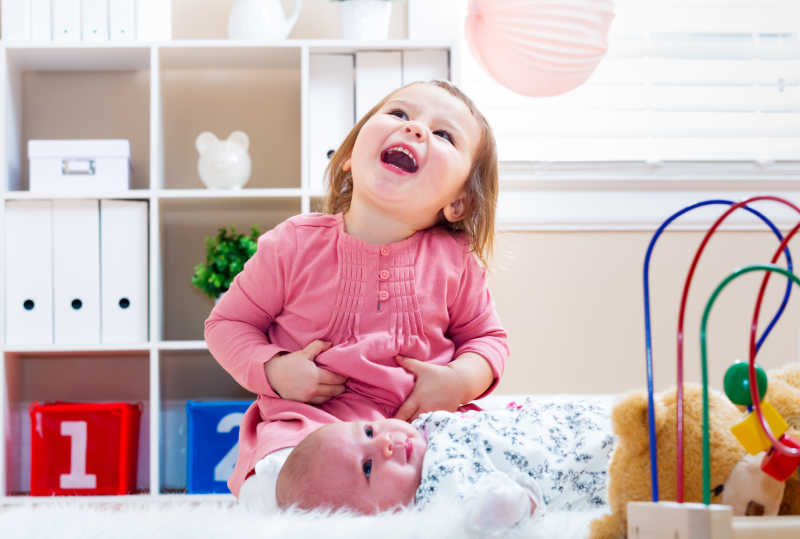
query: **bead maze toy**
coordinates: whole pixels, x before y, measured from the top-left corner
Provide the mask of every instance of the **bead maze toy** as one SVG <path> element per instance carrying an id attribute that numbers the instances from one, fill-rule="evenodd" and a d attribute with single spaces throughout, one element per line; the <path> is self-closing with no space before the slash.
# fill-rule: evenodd
<path id="1" fill-rule="evenodd" d="M 800 279 L 793 272 L 793 264 L 788 245 L 800 228 L 800 220 L 784 237 L 776 226 L 763 214 L 750 206 L 754 202 L 769 201 L 786 205 L 800 215 L 800 208 L 790 201 L 774 196 L 753 196 L 740 202 L 719 199 L 703 201 L 683 208 L 666 219 L 653 235 L 645 255 L 643 274 L 647 390 L 652 502 L 630 502 L 628 506 L 628 537 L 639 539 L 687 539 L 692 538 L 727 539 L 800 537 L 800 517 L 733 517 L 731 506 L 711 505 L 707 349 L 707 323 L 713 306 L 719 295 L 731 281 L 751 272 L 764 272 L 751 323 L 748 363 L 736 363 L 726 371 L 724 382 L 725 393 L 732 402 L 747 407 L 747 417 L 730 429 L 751 456 L 766 451 L 761 464 L 761 470 L 782 482 L 797 472 L 800 465 L 800 441 L 787 434 L 787 423 L 769 403 L 760 401 L 766 391 L 768 381 L 765 373 L 755 362 L 757 353 L 785 310 L 794 284 L 800 285 Z M 666 228 L 679 217 L 697 208 L 711 205 L 725 205 L 729 206 L 707 231 L 695 254 L 685 280 L 680 305 L 677 334 L 676 502 L 659 501 L 658 470 L 654 415 L 652 345 L 651 334 L 649 280 L 650 259 L 656 242 Z M 723 279 L 708 299 L 702 317 L 700 332 L 701 364 L 703 399 L 703 503 L 684 503 L 683 370 L 683 331 L 687 299 L 697 264 L 711 237 L 727 217 L 738 210 L 748 211 L 766 224 L 775 235 L 780 243 L 769 263 L 752 265 L 738 269 Z M 772 273 L 777 273 L 787 278 L 787 286 L 780 306 L 760 337 L 756 340 L 758 318 L 766 287 Z M 775 265 L 782 252 L 785 256 L 786 268 Z"/>

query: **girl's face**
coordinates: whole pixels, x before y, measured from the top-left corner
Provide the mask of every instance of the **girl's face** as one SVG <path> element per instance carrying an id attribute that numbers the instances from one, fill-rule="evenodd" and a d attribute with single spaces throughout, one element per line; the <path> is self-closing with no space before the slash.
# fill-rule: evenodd
<path id="1" fill-rule="evenodd" d="M 321 437 L 318 451 L 310 464 L 314 477 L 327 485 L 327 490 L 335 490 L 336 500 L 330 500 L 340 506 L 346 506 L 362 513 L 368 514 L 411 503 L 421 479 L 423 457 L 427 447 L 426 441 L 416 429 L 406 422 L 393 419 L 371 422 L 341 422 L 326 426 L 316 434 Z"/>
<path id="2" fill-rule="evenodd" d="M 458 222 L 463 216 L 464 207 L 463 200 L 464 187 L 481 137 L 480 126 L 467 107 L 465 103 L 442 88 L 421 82 L 399 90 L 364 124 L 356 139 L 348 164 L 352 168 L 353 182 L 353 194 L 351 204 L 359 204 L 418 230 L 437 224 L 439 213 L 450 205 L 452 211 L 444 211 L 445 219 Z"/>

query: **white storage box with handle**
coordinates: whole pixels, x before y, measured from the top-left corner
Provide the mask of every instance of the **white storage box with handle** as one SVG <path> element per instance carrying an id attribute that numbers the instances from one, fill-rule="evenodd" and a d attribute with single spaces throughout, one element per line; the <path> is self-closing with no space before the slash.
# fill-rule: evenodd
<path id="1" fill-rule="evenodd" d="M 120 139 L 88 139 L 84 140 L 28 140 L 30 191 L 42 193 L 69 193 L 90 194 L 100 192 L 114 192 L 128 190 L 130 185 L 130 140 Z"/>

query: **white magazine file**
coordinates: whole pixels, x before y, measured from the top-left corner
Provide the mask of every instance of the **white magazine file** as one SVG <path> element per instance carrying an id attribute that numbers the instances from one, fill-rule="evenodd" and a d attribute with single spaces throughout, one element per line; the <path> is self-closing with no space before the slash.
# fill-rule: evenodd
<path id="1" fill-rule="evenodd" d="M 51 9 L 51 0 L 31 0 L 31 39 L 35 42 L 48 42 L 52 40 Z"/>
<path id="2" fill-rule="evenodd" d="M 309 128 L 310 134 L 309 159 L 310 188 L 313 195 L 322 195 L 325 191 L 324 173 L 330 159 L 329 152 L 337 150 L 354 123 L 354 58 L 352 54 L 311 54 L 310 58 L 309 71 Z"/>
<path id="3" fill-rule="evenodd" d="M 5 41 L 26 41 L 30 39 L 31 33 L 31 8 L 30 0 L 2 0 L 0 7 L 2 11 L 0 15 L 2 18 L 2 39 Z"/>
<path id="4" fill-rule="evenodd" d="M 98 200 L 63 199 L 53 201 L 53 258 L 54 344 L 100 344 L 100 298 L 99 221 Z"/>
<path id="5" fill-rule="evenodd" d="M 82 0 L 82 39 L 86 42 L 92 42 L 107 41 L 109 38 L 109 4 L 108 0 Z"/>
<path id="6" fill-rule="evenodd" d="M 52 237 L 52 201 L 38 201 L 11 200 L 6 202 L 5 221 L 6 268 L 5 297 L 6 343 L 12 345 L 53 344 Z"/>
<path id="7" fill-rule="evenodd" d="M 136 39 L 136 7 L 135 0 L 109 0 L 109 27 L 111 40 L 132 40 Z"/>
<path id="8" fill-rule="evenodd" d="M 79 42 L 81 39 L 81 0 L 58 0 L 51 3 L 53 28 L 53 41 L 58 42 Z"/>
<path id="9" fill-rule="evenodd" d="M 101 343 L 145 343 L 148 338 L 148 207 L 147 201 L 123 200 L 102 200 L 100 204 L 101 268 Z"/>

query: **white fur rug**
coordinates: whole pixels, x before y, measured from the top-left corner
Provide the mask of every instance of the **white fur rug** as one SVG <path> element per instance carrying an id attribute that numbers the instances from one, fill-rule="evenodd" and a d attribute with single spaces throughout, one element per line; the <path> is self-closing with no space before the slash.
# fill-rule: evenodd
<path id="1" fill-rule="evenodd" d="M 15 505 L 0 507 L 0 539 L 109 539 L 198 539 L 206 537 L 240 539 L 269 538 L 354 539 L 379 537 L 383 539 L 425 538 L 458 539 L 477 536 L 464 530 L 455 507 L 435 514 L 410 511 L 368 517 L 318 512 L 305 513 L 293 512 L 264 515 L 247 512 L 234 504 L 217 502 L 199 504 L 177 503 L 122 504 L 115 507 L 73 503 L 49 503 L 35 506 Z M 502 536 L 512 538 L 584 538 L 590 522 L 600 511 L 569 513 L 550 513 L 519 526 Z"/>

